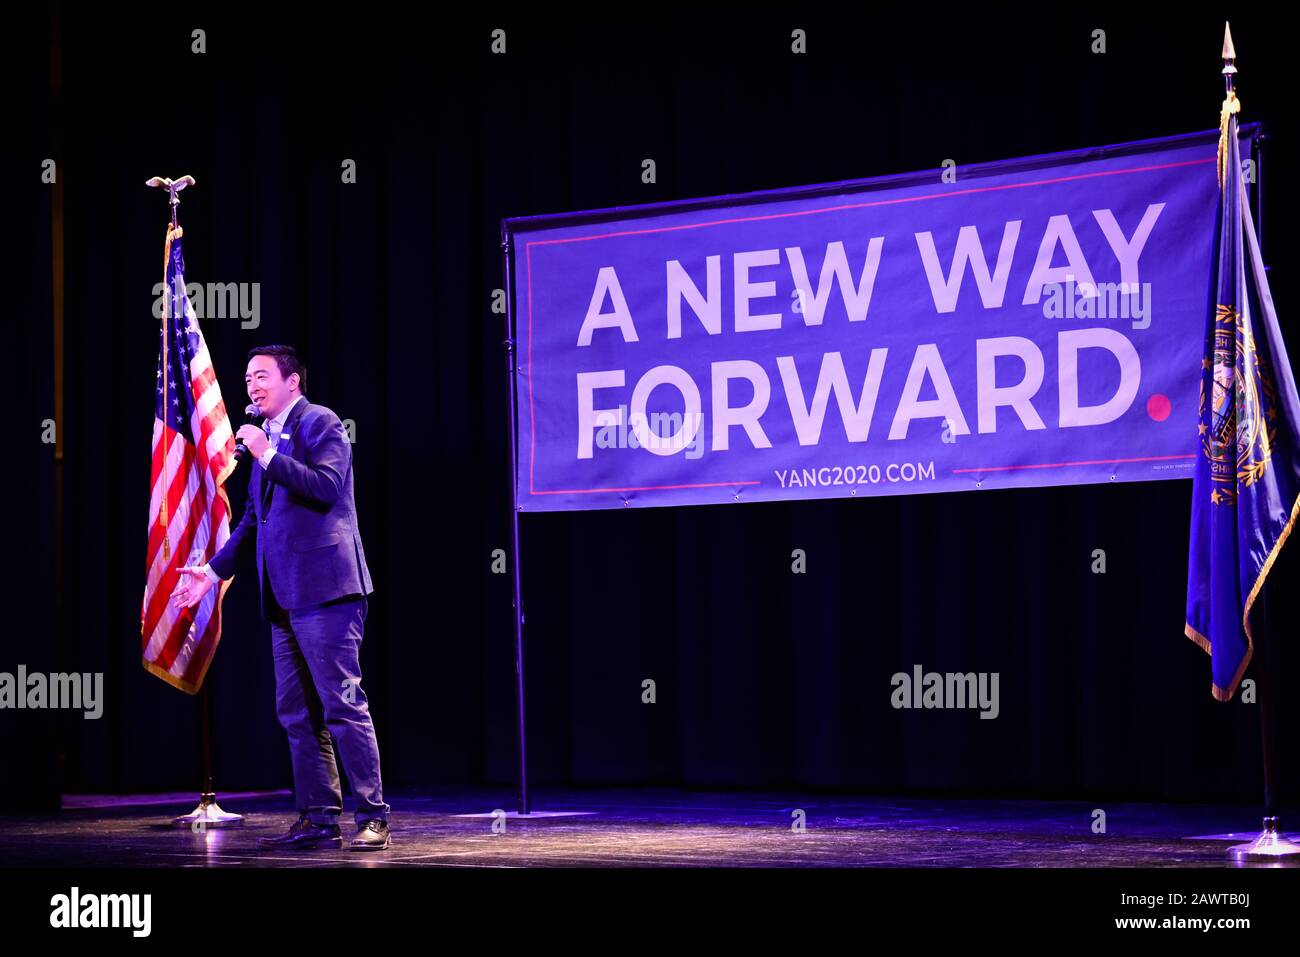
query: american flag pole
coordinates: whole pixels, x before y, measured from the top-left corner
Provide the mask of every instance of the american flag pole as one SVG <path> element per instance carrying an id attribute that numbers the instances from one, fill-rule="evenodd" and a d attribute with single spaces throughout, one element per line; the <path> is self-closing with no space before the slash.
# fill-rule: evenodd
<path id="1" fill-rule="evenodd" d="M 172 206 L 172 228 L 168 231 L 165 245 L 163 269 L 164 273 L 163 287 L 165 291 L 161 324 L 161 347 L 162 395 L 167 396 L 169 383 L 168 329 L 171 297 L 167 279 L 168 265 L 170 261 L 172 240 L 177 226 L 177 216 L 176 207 Z M 162 534 L 162 553 L 164 560 L 170 560 L 170 543 L 167 498 L 165 494 L 160 500 L 159 523 Z M 162 488 L 170 488 L 170 477 L 168 473 L 169 449 L 168 431 L 165 427 L 162 431 Z"/>
<path id="2" fill-rule="evenodd" d="M 198 804 L 192 812 L 173 818 L 173 825 L 201 833 L 208 829 L 242 825 L 244 816 L 224 811 L 216 800 L 211 759 L 210 682 L 203 680 L 220 634 L 220 605 L 226 582 L 211 592 L 212 604 L 189 621 L 183 615 L 176 624 L 157 611 L 159 598 L 165 602 L 177 573 L 172 571 L 171 524 L 184 511 L 185 519 L 179 531 L 180 542 L 189 541 L 190 555 L 178 555 L 184 564 L 194 564 L 199 539 L 205 539 L 201 554 L 207 558 L 228 536 L 229 505 L 221 485 L 233 467 L 233 440 L 213 368 L 183 287 L 184 278 L 173 258 L 173 243 L 183 236 L 178 220 L 179 192 L 196 182 L 189 174 L 176 180 L 153 176 L 145 185 L 168 189 L 171 218 L 165 241 L 159 401 L 162 416 L 156 426 L 161 453 L 158 479 L 153 483 L 159 499 L 158 515 L 160 563 L 150 554 L 150 574 L 141 615 L 146 669 L 186 691 L 197 684 L 203 781 Z M 193 406 L 193 414 L 185 416 L 195 446 L 193 455 L 186 453 L 176 470 L 172 466 L 174 440 L 168 420 L 168 395 L 174 391 Z M 182 372 L 179 385 L 171 376 L 173 319 L 189 321 L 185 333 L 177 332 Z M 176 514 L 167 505 L 177 469 L 184 470 L 187 484 Z M 186 356 L 186 336 L 191 330 L 197 342 L 197 356 Z M 204 474 L 201 482 L 192 481 L 199 470 Z"/>

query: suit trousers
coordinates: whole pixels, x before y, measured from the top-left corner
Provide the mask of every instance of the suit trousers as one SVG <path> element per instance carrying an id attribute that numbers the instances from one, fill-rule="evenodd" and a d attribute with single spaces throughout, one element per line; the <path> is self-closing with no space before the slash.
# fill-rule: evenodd
<path id="1" fill-rule="evenodd" d="M 263 581 L 271 620 L 277 715 L 289 738 L 297 809 L 318 824 L 336 824 L 342 811 L 342 796 L 335 747 L 355 797 L 355 819 L 358 826 L 368 819 L 387 820 L 391 807 L 383 801 L 378 745 L 365 693 L 361 686 L 359 652 L 368 605 L 367 597 L 359 595 L 289 611 L 277 604 L 268 577 Z"/>

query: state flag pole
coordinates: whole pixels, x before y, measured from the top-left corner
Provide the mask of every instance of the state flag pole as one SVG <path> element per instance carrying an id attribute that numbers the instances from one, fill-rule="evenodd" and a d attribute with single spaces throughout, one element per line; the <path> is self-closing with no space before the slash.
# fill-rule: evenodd
<path id="1" fill-rule="evenodd" d="M 1217 173 L 1220 198 L 1212 315 L 1208 316 L 1202 364 L 1199 432 L 1201 451 L 1193 484 L 1186 634 L 1211 655 L 1214 698 L 1232 701 L 1248 667 L 1253 666 L 1259 709 L 1264 798 L 1263 829 L 1253 840 L 1228 847 L 1225 854 L 1236 863 L 1278 863 L 1295 860 L 1300 848 L 1281 831 L 1275 758 L 1276 727 L 1272 621 L 1268 610 L 1266 579 L 1300 514 L 1300 402 L 1272 300 L 1240 159 L 1235 54 L 1230 28 L 1226 22 L 1222 52 L 1225 95 L 1220 116 Z M 1242 834 L 1202 835 L 1200 839 L 1237 840 Z M 1257 537 L 1263 552 L 1247 545 Z"/>
<path id="2" fill-rule="evenodd" d="M 1265 588 L 1260 588 L 1259 595 L 1263 621 L 1256 642 L 1256 674 L 1260 715 L 1261 756 L 1263 773 L 1264 813 L 1261 831 L 1253 841 L 1231 846 L 1226 853 L 1232 860 L 1244 863 L 1275 862 L 1292 858 L 1300 853 L 1300 846 L 1281 831 L 1279 822 L 1275 767 L 1275 691 L 1272 650 L 1273 624 L 1269 612 Z M 1226 21 L 1222 52 L 1225 95 L 1221 118 L 1224 136 L 1236 138 L 1236 114 L 1240 108 L 1235 90 L 1236 56 L 1229 25 Z M 1225 148 L 1225 141 L 1220 141 L 1220 168 L 1221 184 L 1225 175 L 1241 176 L 1240 168 L 1230 171 L 1225 168 L 1228 158 L 1236 152 Z M 1240 201 L 1247 204 L 1248 198 L 1242 197 Z"/>

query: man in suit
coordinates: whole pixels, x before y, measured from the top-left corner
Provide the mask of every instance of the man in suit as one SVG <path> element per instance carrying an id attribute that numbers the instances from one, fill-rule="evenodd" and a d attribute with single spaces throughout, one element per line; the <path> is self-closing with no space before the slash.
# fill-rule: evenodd
<path id="1" fill-rule="evenodd" d="M 333 740 L 355 795 L 357 833 L 350 846 L 354 850 L 381 850 L 389 846 L 389 805 L 383 802 L 378 747 L 366 696 L 360 685 L 359 648 L 372 587 L 357 526 L 351 464 L 351 447 L 339 418 L 328 408 L 310 403 L 304 395 L 306 369 L 293 348 L 272 344 L 251 349 L 245 379 L 248 394 L 266 420 L 266 429 L 246 423 L 236 432 L 253 460 L 245 511 L 231 537 L 207 565 L 182 568 L 173 601 L 190 608 L 217 582 L 234 576 L 237 557 L 253 547 L 261 586 L 261 615 L 271 623 L 278 717 L 288 735 L 299 819 L 282 835 L 258 840 L 263 847 L 342 846 L 339 824 L 342 796 Z"/>

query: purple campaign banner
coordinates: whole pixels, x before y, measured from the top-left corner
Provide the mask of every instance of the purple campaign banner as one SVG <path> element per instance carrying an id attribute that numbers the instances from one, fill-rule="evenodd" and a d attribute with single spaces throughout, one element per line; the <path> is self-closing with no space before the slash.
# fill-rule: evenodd
<path id="1" fill-rule="evenodd" d="M 517 360 L 517 506 L 525 512 L 777 500 L 1191 478 L 1198 449 L 1198 390 L 1210 298 L 1217 189 L 1216 131 L 1009 161 L 755 194 L 504 221 Z"/>

